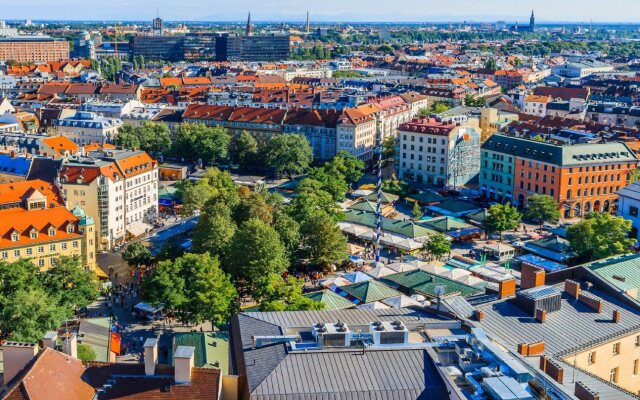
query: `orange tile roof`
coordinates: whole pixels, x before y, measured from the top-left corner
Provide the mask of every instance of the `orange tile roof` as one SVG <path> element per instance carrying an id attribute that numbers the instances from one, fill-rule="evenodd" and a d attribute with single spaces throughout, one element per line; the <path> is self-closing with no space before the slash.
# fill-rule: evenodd
<path id="1" fill-rule="evenodd" d="M 28 196 L 36 190 L 38 191 L 47 198 L 47 206 L 51 206 L 52 202 L 54 206 L 64 206 L 64 202 L 57 188 L 44 180 L 37 179 L 26 181 L 0 184 L 0 205 L 19 203 L 27 196 Z"/>
<path id="2" fill-rule="evenodd" d="M 127 178 L 131 177 L 153 170 L 153 169 L 157 163 L 150 155 L 145 152 L 139 152 L 135 154 L 125 158 L 119 159 L 115 161 L 121 172 Z"/>
<path id="3" fill-rule="evenodd" d="M 544 103 L 548 103 L 551 101 L 551 97 L 547 96 L 535 95 L 528 95 L 525 99 L 524 101 L 527 102 Z"/>
<path id="4" fill-rule="evenodd" d="M 57 136 L 55 137 L 50 137 L 42 139 L 41 141 L 48 146 L 54 149 L 54 151 L 63 156 L 67 150 L 71 154 L 75 153 L 79 150 L 79 146 L 69 139 L 63 136 Z"/>
<path id="5" fill-rule="evenodd" d="M 59 207 L 31 210 L 19 208 L 0 210 L 0 249 L 4 249 L 23 246 L 62 240 L 81 238 L 82 234 L 76 232 L 75 226 L 71 234 L 66 231 L 68 224 L 76 224 L 79 219 L 63 206 Z M 12 241 L 11 235 L 14 231 L 19 232 L 18 241 Z M 52 225 L 56 230 L 55 236 L 49 236 L 48 229 Z M 30 233 L 34 228 L 38 233 L 36 238 L 32 240 Z"/>

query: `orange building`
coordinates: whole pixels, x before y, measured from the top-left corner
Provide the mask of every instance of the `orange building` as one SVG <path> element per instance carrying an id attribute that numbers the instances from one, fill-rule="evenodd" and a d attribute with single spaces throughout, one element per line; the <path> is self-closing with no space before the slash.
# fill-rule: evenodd
<path id="1" fill-rule="evenodd" d="M 0 39 L 0 59 L 5 60 L 12 60 L 18 62 L 45 62 L 69 59 L 69 50 L 70 52 L 69 42 L 49 37 L 18 37 L 16 38 L 6 38 Z"/>
<path id="2" fill-rule="evenodd" d="M 494 175 L 499 171 L 513 170 L 513 202 L 520 206 L 526 206 L 527 197 L 536 194 L 545 194 L 553 197 L 558 203 L 565 218 L 580 217 L 589 212 L 615 212 L 617 208 L 618 196 L 616 192 L 629 183 L 629 173 L 637 167 L 638 159 L 634 152 L 624 143 L 617 142 L 593 144 L 558 145 L 502 135 L 493 135 L 483 149 L 483 153 L 488 150 L 494 153 L 501 153 L 513 157 L 513 169 L 494 163 L 483 163 L 481 174 Z M 498 167 L 497 171 L 491 170 Z"/>

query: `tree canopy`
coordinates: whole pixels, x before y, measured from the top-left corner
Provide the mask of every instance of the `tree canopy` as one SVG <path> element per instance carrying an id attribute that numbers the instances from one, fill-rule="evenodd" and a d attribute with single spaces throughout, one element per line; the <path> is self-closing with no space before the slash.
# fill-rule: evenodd
<path id="1" fill-rule="evenodd" d="M 584 220 L 567 228 L 567 236 L 572 250 L 585 260 L 595 260 L 629 252 L 635 240 L 628 237 L 628 234 L 631 229 L 631 222 L 621 217 L 616 217 L 606 213 L 597 213 L 593 212 L 586 215 Z"/>
<path id="2" fill-rule="evenodd" d="M 129 149 L 140 149 L 153 154 L 166 154 L 170 149 L 172 142 L 170 137 L 171 133 L 166 124 L 148 121 L 144 121 L 142 125 L 136 126 L 126 124 L 119 128 L 118 134 L 116 137 L 116 142 L 123 147 Z"/>
<path id="3" fill-rule="evenodd" d="M 219 162 L 226 161 L 231 137 L 226 128 L 217 126 L 215 127 L 209 127 L 200 123 L 183 123 L 178 126 L 175 133 L 175 140 L 173 148 L 173 152 L 176 157 L 183 157 L 194 161 L 199 159 L 206 166 Z"/>
<path id="4" fill-rule="evenodd" d="M 131 266 L 138 267 L 142 265 L 146 266 L 150 264 L 152 259 L 151 255 L 150 250 L 139 241 L 131 243 L 127 246 L 125 250 L 122 254 L 123 259 Z"/>
<path id="5" fill-rule="evenodd" d="M 260 301 L 259 305 L 260 311 L 307 311 L 320 310 L 324 309 L 324 303 L 314 301 L 302 295 L 303 281 L 290 275 L 285 279 L 278 275 L 273 274 L 267 278 L 269 283 L 264 285 L 260 297 Z"/>
<path id="6" fill-rule="evenodd" d="M 451 243 L 444 234 L 438 232 L 433 234 L 428 237 L 428 240 L 424 244 L 424 249 L 430 254 L 437 260 L 441 259 L 443 255 L 448 254 L 451 250 Z"/>
<path id="7" fill-rule="evenodd" d="M 498 232 L 500 235 L 500 240 L 502 240 L 502 232 L 505 231 L 517 228 L 521 221 L 521 216 L 516 207 L 508 203 L 504 205 L 500 204 L 493 205 L 489 209 L 487 215 L 484 221 L 484 227 L 487 232 Z"/>
<path id="8" fill-rule="evenodd" d="M 285 174 L 289 176 L 305 172 L 313 160 L 313 155 L 311 147 L 304 136 L 299 134 L 282 134 L 271 138 L 265 153 L 265 159 L 268 166 L 274 170 L 276 174 L 280 176 Z"/>
<path id="9" fill-rule="evenodd" d="M 154 304 L 164 304 L 165 308 L 174 311 L 180 320 L 184 322 L 198 324 L 208 320 L 215 325 L 225 324 L 236 309 L 236 303 L 237 293 L 229 277 L 220 269 L 217 257 L 212 257 L 207 253 L 201 254 L 187 254 L 173 261 L 164 261 L 159 263 L 154 273 L 146 276 L 143 285 L 145 298 Z"/>
<path id="10" fill-rule="evenodd" d="M 559 206 L 558 205 L 554 198 L 548 195 L 533 195 L 528 197 L 526 206 L 525 215 L 526 218 L 537 222 L 541 227 L 546 222 L 556 223 L 560 218 Z"/>

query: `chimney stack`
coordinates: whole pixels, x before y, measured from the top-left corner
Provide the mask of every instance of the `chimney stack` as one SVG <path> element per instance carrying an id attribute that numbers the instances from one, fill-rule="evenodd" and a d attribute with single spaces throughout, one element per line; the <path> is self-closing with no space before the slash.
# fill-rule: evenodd
<path id="1" fill-rule="evenodd" d="M 578 282 L 571 280 L 567 279 L 566 281 L 565 279 L 564 291 L 570 296 L 577 300 L 580 294 L 580 286 Z"/>
<path id="2" fill-rule="evenodd" d="M 542 269 L 533 266 L 525 262 L 521 267 L 521 289 L 527 289 L 536 287 L 541 286 L 545 284 L 545 271 Z"/>
<path id="3" fill-rule="evenodd" d="M 77 337 L 75 333 L 66 333 L 63 338 L 63 344 L 62 348 L 64 353 L 74 358 L 77 358 Z"/>
<path id="4" fill-rule="evenodd" d="M 157 363 L 158 357 L 158 339 L 154 338 L 147 338 L 144 344 L 144 352 L 145 374 L 147 376 L 153 376 L 155 373 L 155 368 Z"/>
<path id="5" fill-rule="evenodd" d="M 613 322 L 616 323 L 620 322 L 621 312 L 617 309 L 613 311 Z"/>
<path id="6" fill-rule="evenodd" d="M 38 346 L 34 343 L 8 342 L 4 342 L 1 347 L 3 352 L 4 380 L 4 385 L 8 384 L 38 353 Z"/>
<path id="7" fill-rule="evenodd" d="M 192 369 L 194 365 L 194 355 L 195 347 L 189 346 L 178 346 L 173 356 L 174 360 L 174 368 L 175 374 L 174 379 L 177 384 L 181 384 L 190 383 L 191 379 L 191 375 Z"/>
<path id="8" fill-rule="evenodd" d="M 516 280 L 514 279 L 510 279 L 503 281 L 499 282 L 499 298 L 502 299 L 506 297 L 514 296 L 516 292 Z"/>
<path id="9" fill-rule="evenodd" d="M 43 344 L 43 348 L 50 348 L 55 350 L 56 346 L 57 338 L 58 336 L 56 331 L 49 331 L 45 333 L 45 335 L 42 340 Z"/>

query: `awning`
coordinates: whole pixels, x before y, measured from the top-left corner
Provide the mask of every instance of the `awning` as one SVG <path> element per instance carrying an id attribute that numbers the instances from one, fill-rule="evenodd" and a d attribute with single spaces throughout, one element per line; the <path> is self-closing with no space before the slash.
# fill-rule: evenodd
<path id="1" fill-rule="evenodd" d="M 132 237 L 137 237 L 153 229 L 153 227 L 149 224 L 142 222 L 137 222 L 129 227 L 128 229 L 127 227 L 127 231 Z"/>

